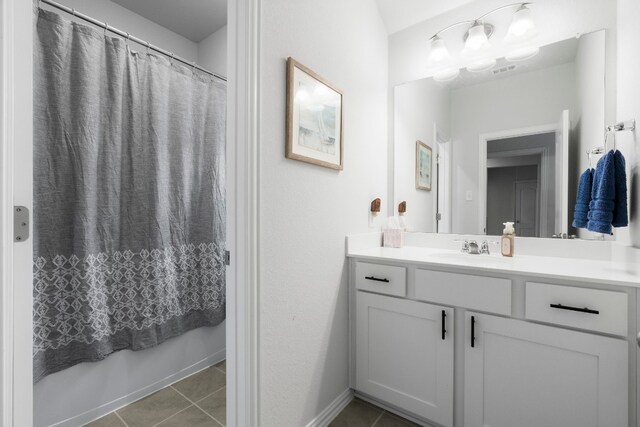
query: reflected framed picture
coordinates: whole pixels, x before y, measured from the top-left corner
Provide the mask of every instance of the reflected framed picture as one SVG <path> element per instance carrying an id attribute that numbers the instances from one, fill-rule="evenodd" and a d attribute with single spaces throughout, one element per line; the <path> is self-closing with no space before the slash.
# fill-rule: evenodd
<path id="1" fill-rule="evenodd" d="M 287 61 L 287 89 L 286 158 L 298 160 L 337 170 L 343 170 L 343 155 L 344 151 L 343 130 L 343 92 L 311 70 L 290 57 Z"/>
<path id="2" fill-rule="evenodd" d="M 431 190 L 432 176 L 432 149 L 424 143 L 418 140 L 416 143 L 416 167 L 415 171 L 416 187 L 418 189 L 429 191 Z"/>

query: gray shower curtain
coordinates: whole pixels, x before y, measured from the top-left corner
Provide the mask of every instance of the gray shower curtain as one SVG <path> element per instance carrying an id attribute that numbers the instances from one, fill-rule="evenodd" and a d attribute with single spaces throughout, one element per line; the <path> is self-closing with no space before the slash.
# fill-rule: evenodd
<path id="1" fill-rule="evenodd" d="M 120 349 L 146 349 L 194 328 L 219 324 L 225 318 L 225 130 L 226 88 L 223 82 L 155 55 L 131 50 L 123 40 L 105 35 L 103 31 L 69 21 L 52 12 L 38 10 L 35 44 L 34 95 L 34 380 L 81 362 L 100 360 Z"/>

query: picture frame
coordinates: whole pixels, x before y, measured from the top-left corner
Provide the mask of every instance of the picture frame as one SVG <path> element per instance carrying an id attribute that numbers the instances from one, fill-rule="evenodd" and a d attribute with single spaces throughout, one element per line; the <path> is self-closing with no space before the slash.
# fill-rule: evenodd
<path id="1" fill-rule="evenodd" d="M 428 145 L 418 140 L 416 143 L 416 156 L 415 171 L 416 189 L 431 191 L 432 185 L 432 150 Z"/>
<path id="2" fill-rule="evenodd" d="M 289 56 L 287 64 L 286 145 L 285 158 L 297 160 L 337 170 L 343 170 L 344 145 L 343 132 L 343 96 L 342 91 L 310 69 Z"/>

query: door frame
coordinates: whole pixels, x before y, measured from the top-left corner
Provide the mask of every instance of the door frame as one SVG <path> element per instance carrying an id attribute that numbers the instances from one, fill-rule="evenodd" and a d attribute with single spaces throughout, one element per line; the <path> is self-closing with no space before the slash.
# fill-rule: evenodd
<path id="1" fill-rule="evenodd" d="M 437 174 L 438 184 L 436 187 L 437 199 L 434 208 L 434 229 L 437 233 L 446 234 L 451 233 L 452 180 L 452 173 L 451 138 L 447 135 L 434 123 L 434 144 L 437 148 L 436 153 Z M 437 219 L 437 213 L 441 213 L 441 220 Z"/>
<path id="2" fill-rule="evenodd" d="M 235 218 L 229 221 L 229 226 L 234 222 L 236 240 L 229 246 L 232 253 L 231 269 L 236 282 L 227 288 L 227 321 L 226 325 L 227 371 L 227 426 L 259 426 L 259 386 L 258 319 L 259 307 L 258 303 L 259 257 L 258 247 L 259 205 L 259 145 L 260 133 L 259 118 L 260 96 L 261 0 L 236 0 L 228 2 L 228 64 L 229 70 L 227 116 L 227 134 L 235 152 L 235 171 L 228 174 L 234 188 L 234 199 L 228 201 L 235 204 Z"/>
<path id="3" fill-rule="evenodd" d="M 3 426 L 31 426 L 33 422 L 32 399 L 32 286 L 33 280 L 32 239 L 16 243 L 13 240 L 13 206 L 26 206 L 32 213 L 32 179 L 33 157 L 32 153 L 33 113 L 32 95 L 33 91 L 33 5 L 31 1 L 17 0 L 0 0 L 0 48 L 1 74 L 0 93 L 1 97 L 0 170 L 0 305 L 2 316 L 0 321 L 1 357 L 1 367 L 0 380 L 2 384 L 0 404 L 1 422 Z"/>
<path id="4" fill-rule="evenodd" d="M 486 219 L 487 175 L 487 145 L 489 141 L 548 133 L 553 133 L 557 132 L 557 124 L 546 124 L 543 125 L 505 130 L 496 132 L 484 133 L 479 135 L 478 150 L 479 154 L 478 159 L 478 224 L 477 233 L 481 235 L 486 234 Z M 546 202 L 546 198 L 541 193 L 541 205 Z M 542 162 L 543 166 L 547 161 L 543 158 Z M 545 174 L 544 166 L 543 169 L 540 174 Z M 543 222 L 543 217 L 539 219 Z"/>
<path id="5" fill-rule="evenodd" d="M 32 210 L 32 177 L 33 15 L 33 2 L 21 0 L 0 0 L 0 118 L 0 415 L 0 427 L 29 427 L 33 425 L 32 351 L 32 240 L 13 244 L 13 205 L 23 205 Z M 258 173 L 260 38 L 260 0 L 237 0 L 228 3 L 229 48 L 228 53 L 229 75 L 227 113 L 228 140 L 234 141 L 229 152 L 230 161 L 228 201 L 231 212 L 227 228 L 231 237 L 227 243 L 232 253 L 232 262 L 228 268 L 227 311 L 226 333 L 227 339 L 227 399 L 228 425 L 258 426 L 258 420 L 258 238 Z"/>

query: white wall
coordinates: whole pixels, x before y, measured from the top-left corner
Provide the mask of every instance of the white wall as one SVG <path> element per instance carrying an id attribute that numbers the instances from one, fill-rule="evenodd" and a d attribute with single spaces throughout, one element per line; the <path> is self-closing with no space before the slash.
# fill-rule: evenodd
<path id="1" fill-rule="evenodd" d="M 574 110 L 575 88 L 574 80 L 575 68 L 573 62 L 475 85 L 463 87 L 452 91 L 451 112 L 451 133 L 453 152 L 453 233 L 478 234 L 477 208 L 479 165 L 478 139 L 480 134 L 557 123 L 563 110 Z M 467 201 L 465 197 L 467 191 L 471 191 L 473 200 Z"/>
<path id="2" fill-rule="evenodd" d="M 605 69 L 601 66 L 605 58 L 605 31 L 600 31 L 582 36 L 579 41 L 575 60 L 576 107 L 573 117 L 572 129 L 574 133 L 571 141 L 577 146 L 572 150 L 573 164 L 577 163 L 577 168 L 569 175 L 572 182 L 577 183 L 581 174 L 588 168 L 589 164 L 586 151 L 598 146 L 604 145 L 603 132 L 606 123 L 604 98 L 605 100 Z M 583 229 L 577 229 L 579 238 L 594 238 L 596 234 Z M 569 207 L 571 214 L 574 210 L 577 188 L 570 192 Z M 595 166 L 600 157 L 595 155 L 592 158 L 592 168 Z M 573 222 L 573 213 L 569 220 Z"/>
<path id="3" fill-rule="evenodd" d="M 73 8 L 80 12 L 125 32 L 130 32 L 130 34 L 175 54 L 189 61 L 196 61 L 198 57 L 197 44 L 184 37 L 177 34 L 109 0 L 65 0 L 61 2 L 66 6 Z M 42 7 L 62 14 L 69 18 L 71 16 L 41 3 Z M 131 43 L 131 50 L 144 50 L 145 48 L 135 43 Z"/>
<path id="4" fill-rule="evenodd" d="M 617 67 L 617 120 L 624 120 L 635 119 L 640 121 L 640 81 L 638 77 L 640 73 L 640 29 L 637 22 L 637 18 L 640 14 L 640 2 L 636 0 L 618 0 L 618 30 L 617 47 L 619 53 Z M 632 215 L 632 221 L 629 228 L 617 229 L 616 234 L 617 240 L 627 244 L 631 243 L 640 248 L 640 192 L 640 185 L 636 184 L 635 191 L 630 191 L 630 201 L 635 204 L 635 216 Z M 618 138 L 618 148 L 626 155 L 628 177 L 630 178 L 631 167 L 638 162 L 640 156 L 640 131 L 636 129 L 636 133 L 626 132 L 621 132 Z M 640 176 L 636 176 L 636 183 Z"/>
<path id="5" fill-rule="evenodd" d="M 345 235 L 368 231 L 368 213 L 370 202 L 376 197 L 382 197 L 384 213 L 387 205 L 387 35 L 374 0 L 329 0 L 321 1 L 263 0 L 261 8 L 260 151 L 259 176 L 260 190 L 260 264 L 259 285 L 260 425 L 264 427 L 303 427 L 349 387 L 348 364 L 348 274 L 345 256 Z M 285 158 L 285 120 L 286 60 L 290 55 L 344 91 L 344 171 L 340 172 Z"/>
<path id="6" fill-rule="evenodd" d="M 450 134 L 450 90 L 445 86 L 437 83 L 431 79 L 423 79 L 395 87 L 394 96 L 394 208 L 397 216 L 397 205 L 403 201 L 407 201 L 407 212 L 405 216 L 409 231 L 434 232 L 434 221 L 436 210 L 436 165 L 435 161 L 438 147 L 434 137 L 434 123 L 446 134 Z M 432 148 L 433 157 L 432 170 L 432 191 L 416 190 L 415 181 L 416 140 L 420 140 Z"/>
<path id="7" fill-rule="evenodd" d="M 198 64 L 204 68 L 226 78 L 227 72 L 227 26 L 225 26 L 220 29 L 203 40 L 197 45 L 198 59 Z"/>
<path id="8" fill-rule="evenodd" d="M 48 376 L 34 386 L 34 425 L 44 427 L 79 415 L 78 419 L 69 421 L 66 425 L 72 426 L 106 413 L 143 395 L 139 393 L 149 393 L 167 382 L 173 382 L 196 370 L 225 358 L 225 322 L 215 327 L 200 328 L 169 340 L 157 347 L 139 352 L 120 351 L 99 362 L 81 364 Z M 139 37 L 188 60 L 198 60 L 199 45 L 152 22 L 112 2 L 104 0 L 65 0 L 64 4 L 110 25 Z M 226 76 L 226 47 L 216 43 L 203 45 L 204 68 L 216 66 L 216 70 Z M 213 33 L 226 43 L 226 26 L 224 31 Z"/>

